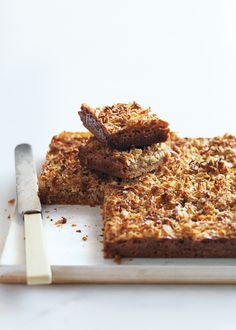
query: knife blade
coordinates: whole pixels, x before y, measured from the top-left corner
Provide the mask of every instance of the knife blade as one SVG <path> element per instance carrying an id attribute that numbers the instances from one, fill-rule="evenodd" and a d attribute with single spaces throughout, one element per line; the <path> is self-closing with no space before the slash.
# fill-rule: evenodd
<path id="1" fill-rule="evenodd" d="M 27 284 L 50 284 L 52 281 L 52 277 L 51 268 L 48 261 L 45 244 L 43 236 L 43 228 L 41 212 L 41 204 L 38 195 L 38 187 L 36 170 L 34 164 L 32 148 L 29 144 L 21 144 L 16 146 L 15 151 L 16 188 L 17 194 L 18 212 L 23 215 L 24 222 L 25 242 L 26 264 L 26 272 Z"/>
<path id="2" fill-rule="evenodd" d="M 34 166 L 32 148 L 29 144 L 21 144 L 15 147 L 15 160 L 16 180 L 16 184 L 18 204 L 18 212 L 23 214 L 30 213 L 41 213 L 41 204 L 38 195 L 38 188 L 36 171 Z"/>

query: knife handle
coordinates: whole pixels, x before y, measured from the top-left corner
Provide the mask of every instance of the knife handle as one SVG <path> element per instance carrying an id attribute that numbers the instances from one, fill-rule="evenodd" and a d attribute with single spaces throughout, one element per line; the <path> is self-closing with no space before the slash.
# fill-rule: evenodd
<path id="1" fill-rule="evenodd" d="M 43 238 L 43 231 L 42 218 L 41 213 L 36 213 L 32 214 L 24 214 L 25 241 L 26 262 L 27 284 L 31 285 L 42 284 L 48 284 L 52 283 L 52 277 L 51 268 L 48 261 L 47 257 L 46 250 Z"/>

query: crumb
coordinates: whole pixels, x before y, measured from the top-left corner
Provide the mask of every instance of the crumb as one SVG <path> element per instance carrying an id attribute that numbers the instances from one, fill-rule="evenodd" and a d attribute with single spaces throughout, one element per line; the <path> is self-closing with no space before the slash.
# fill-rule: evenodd
<path id="1" fill-rule="evenodd" d="M 114 258 L 114 262 L 117 264 L 120 264 L 121 262 L 121 257 L 118 255 L 117 254 Z"/>
<path id="2" fill-rule="evenodd" d="M 11 198 L 13 199 L 8 200 L 8 204 L 13 205 L 14 205 L 16 201 L 15 198 Z"/>
<path id="3" fill-rule="evenodd" d="M 50 219 L 50 221 L 53 221 L 53 219 Z"/>
<path id="4" fill-rule="evenodd" d="M 133 259 L 131 258 L 127 259 L 130 261 L 133 261 Z"/>
<path id="5" fill-rule="evenodd" d="M 55 223 L 55 225 L 59 225 L 59 226 L 64 224 L 68 221 L 67 220 L 65 217 L 61 217 L 61 219 L 58 219 Z"/>
<path id="6" fill-rule="evenodd" d="M 7 218 L 10 219 L 11 219 L 11 215 L 9 214 Z"/>
<path id="7" fill-rule="evenodd" d="M 50 211 L 49 210 L 45 210 L 45 213 L 49 213 Z"/>
<path id="8" fill-rule="evenodd" d="M 101 234 L 98 236 L 102 237 L 105 235 Z"/>
<path id="9" fill-rule="evenodd" d="M 77 233 L 81 233 L 81 230 L 76 230 Z"/>
<path id="10" fill-rule="evenodd" d="M 88 239 L 88 235 L 86 235 L 82 237 L 83 242 L 84 241 L 87 241 Z"/>
<path id="11" fill-rule="evenodd" d="M 70 225 L 73 227 L 78 226 L 75 224 Z"/>
<path id="12" fill-rule="evenodd" d="M 50 218 L 49 215 L 45 218 Z"/>
<path id="13" fill-rule="evenodd" d="M 57 208 L 54 208 L 55 211 L 57 211 Z"/>
<path id="14" fill-rule="evenodd" d="M 62 217 L 63 224 L 65 224 L 67 221 L 68 220 L 64 217 Z"/>

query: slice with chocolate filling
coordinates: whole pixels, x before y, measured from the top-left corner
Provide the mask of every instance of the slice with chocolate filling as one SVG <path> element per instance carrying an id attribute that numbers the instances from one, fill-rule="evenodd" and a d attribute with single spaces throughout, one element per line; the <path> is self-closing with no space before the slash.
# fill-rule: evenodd
<path id="1" fill-rule="evenodd" d="M 165 143 L 157 143 L 141 148 L 132 148 L 127 151 L 120 151 L 109 147 L 95 138 L 94 136 L 88 140 L 88 142 L 80 147 L 79 157 L 82 165 L 92 169 L 118 177 L 126 179 L 129 178 L 134 178 L 140 176 L 145 173 L 152 171 L 158 168 L 163 161 L 166 161 L 169 153 L 169 149 Z"/>

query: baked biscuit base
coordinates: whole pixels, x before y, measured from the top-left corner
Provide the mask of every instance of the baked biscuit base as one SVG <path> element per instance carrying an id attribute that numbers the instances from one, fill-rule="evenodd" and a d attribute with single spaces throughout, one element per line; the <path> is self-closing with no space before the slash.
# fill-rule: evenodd
<path id="1" fill-rule="evenodd" d="M 172 149 L 172 155 L 166 163 L 162 165 L 156 173 L 149 173 L 137 179 L 117 184 L 110 184 L 106 186 L 103 212 L 104 230 L 104 251 L 105 257 L 123 256 L 128 257 L 177 257 L 226 258 L 236 257 L 236 137 L 226 134 L 222 137 L 208 138 L 179 138 L 173 135 L 168 143 Z"/>
<path id="2" fill-rule="evenodd" d="M 81 133 L 63 132 L 60 134 L 53 137 L 49 147 L 49 150 L 46 156 L 46 160 L 43 165 L 42 172 L 39 178 L 39 196 L 42 203 L 47 204 L 78 204 L 96 206 L 94 205 L 99 205 L 103 202 L 104 192 L 104 187 L 106 183 L 112 181 L 107 175 L 99 173 L 89 170 L 81 165 L 78 157 L 79 151 L 79 147 L 85 144 L 91 136 L 91 134 L 83 132 Z"/>
<path id="3" fill-rule="evenodd" d="M 124 104 L 119 103 L 114 105 L 95 108 L 93 108 L 83 103 L 79 115 L 85 127 L 97 137 L 97 139 L 111 147 L 120 150 L 126 150 L 134 147 L 147 146 L 159 142 L 163 142 L 167 140 L 169 131 L 168 127 L 168 123 L 158 118 L 156 114 L 152 113 L 150 108 L 145 109 L 135 102 Z"/>
<path id="4" fill-rule="evenodd" d="M 86 144 L 80 147 L 80 160 L 82 165 L 95 170 L 121 178 L 133 178 L 157 169 L 164 160 L 165 162 L 170 150 L 165 143 L 159 143 L 141 148 L 133 148 L 127 151 L 119 151 L 115 149 L 112 149 L 101 142 L 94 137 L 92 137 Z"/>

